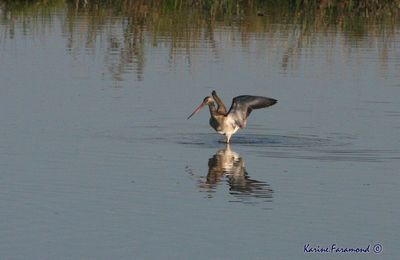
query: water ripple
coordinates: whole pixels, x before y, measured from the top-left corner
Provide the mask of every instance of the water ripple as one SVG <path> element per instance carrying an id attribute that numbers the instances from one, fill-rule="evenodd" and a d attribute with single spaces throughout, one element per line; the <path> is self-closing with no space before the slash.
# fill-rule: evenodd
<path id="1" fill-rule="evenodd" d="M 251 149 L 249 152 L 255 153 L 260 156 L 275 158 L 281 158 L 302 159 L 324 161 L 339 161 L 362 162 L 380 162 L 390 160 L 398 160 L 400 157 L 400 151 L 391 149 L 369 148 L 360 148 L 354 146 L 352 138 L 322 137 L 312 135 L 304 136 L 274 135 L 248 134 L 234 136 L 232 140 L 234 146 L 244 146 Z M 220 146 L 223 139 L 221 136 L 213 134 L 184 134 L 175 139 L 176 143 L 187 145 L 202 146 L 206 148 Z"/>
<path id="2" fill-rule="evenodd" d="M 232 137 L 232 145 L 247 145 L 255 147 L 259 146 L 278 147 L 311 147 L 315 146 L 326 145 L 330 143 L 330 139 L 325 139 L 314 136 L 295 136 L 273 135 L 248 134 L 244 135 L 236 135 Z M 211 134 L 181 134 L 175 138 L 176 143 L 180 144 L 193 145 L 210 146 L 221 145 L 224 139 L 221 135 Z"/>

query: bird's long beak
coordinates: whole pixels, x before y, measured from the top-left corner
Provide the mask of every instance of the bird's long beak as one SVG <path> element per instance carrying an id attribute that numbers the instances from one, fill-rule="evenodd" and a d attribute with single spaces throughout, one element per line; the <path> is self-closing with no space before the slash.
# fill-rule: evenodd
<path id="1" fill-rule="evenodd" d="M 205 106 L 206 102 L 202 102 L 199 107 L 196 108 L 194 112 L 190 115 L 189 116 L 187 119 L 189 119 L 195 114 L 199 111 Z"/>

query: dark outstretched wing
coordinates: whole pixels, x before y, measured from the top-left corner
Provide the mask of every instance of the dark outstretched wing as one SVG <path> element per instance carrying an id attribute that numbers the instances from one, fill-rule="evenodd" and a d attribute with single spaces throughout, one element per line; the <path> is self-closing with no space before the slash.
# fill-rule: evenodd
<path id="1" fill-rule="evenodd" d="M 258 109 L 268 107 L 274 105 L 278 101 L 275 99 L 266 97 L 258 96 L 242 95 L 244 96 L 238 96 L 233 99 L 232 104 L 228 113 L 235 121 L 241 128 L 245 127 L 247 118 L 250 114 L 253 109 Z"/>
<path id="2" fill-rule="evenodd" d="M 214 99 L 218 106 L 217 111 L 218 113 L 223 114 L 225 115 L 227 111 L 225 106 L 222 100 L 220 99 L 215 90 L 213 92 L 212 90 L 212 95 Z"/>

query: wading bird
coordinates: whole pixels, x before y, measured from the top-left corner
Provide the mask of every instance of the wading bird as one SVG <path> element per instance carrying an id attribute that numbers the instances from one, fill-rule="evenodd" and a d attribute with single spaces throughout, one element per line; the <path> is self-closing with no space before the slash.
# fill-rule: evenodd
<path id="1" fill-rule="evenodd" d="M 230 143 L 231 136 L 238 131 L 239 128 L 245 128 L 247 123 L 247 119 L 253 109 L 258 109 L 268 107 L 274 105 L 277 101 L 276 99 L 259 96 L 244 95 L 233 98 L 231 106 L 228 113 L 224 104 L 214 90 L 211 96 L 207 96 L 200 105 L 187 119 L 191 118 L 196 113 L 202 109 L 205 105 L 209 105 L 210 114 L 211 116 L 209 122 L 212 128 L 219 133 L 225 135 L 226 139 L 226 143 Z"/>

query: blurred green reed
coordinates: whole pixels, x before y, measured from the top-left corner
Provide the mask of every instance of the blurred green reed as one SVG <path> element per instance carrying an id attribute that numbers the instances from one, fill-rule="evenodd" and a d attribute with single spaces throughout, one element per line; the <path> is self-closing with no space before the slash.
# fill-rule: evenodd
<path id="1" fill-rule="evenodd" d="M 291 13 L 301 14 L 316 14 L 330 16 L 346 15 L 366 17 L 375 16 L 387 16 L 396 15 L 400 7 L 400 0 L 278 0 L 280 1 L 272 0 L 4 0 L 0 2 L 7 10 L 30 9 L 37 7 L 50 7 L 64 3 L 78 7 L 87 6 L 105 6 L 113 8 L 116 11 L 123 12 L 140 5 L 145 5 L 151 8 L 161 9 L 165 11 L 172 11 L 194 9 L 200 10 L 206 12 L 210 15 L 219 15 L 223 14 L 232 15 L 242 13 L 254 8 L 262 11 L 268 9 L 277 9 Z"/>
<path id="2" fill-rule="evenodd" d="M 299 60 L 304 47 L 310 48 L 317 44 L 320 33 L 331 32 L 326 35 L 334 43 L 337 31 L 346 32 L 343 44 L 345 48 L 351 49 L 353 42 L 363 41 L 366 36 L 380 39 L 381 44 L 377 47 L 383 68 L 388 58 L 388 50 L 394 44 L 400 23 L 399 20 L 400 0 L 278 0 L 155 0 L 4 0 L 0 2 L 0 19 L 5 25 L 2 38 L 13 37 L 15 30 L 15 21 L 19 20 L 25 31 L 34 34 L 36 29 L 50 24 L 55 14 L 63 14 L 63 34 L 68 40 L 67 48 L 71 53 L 80 48 L 91 49 L 100 36 L 108 41 L 106 57 L 108 69 L 116 80 L 120 79 L 128 67 L 134 67 L 139 79 L 146 62 L 146 45 L 167 45 L 170 50 L 169 60 L 173 65 L 177 51 L 184 52 L 190 61 L 193 51 L 203 42 L 207 42 L 216 53 L 219 47 L 214 38 L 216 30 L 221 27 L 236 34 L 244 49 L 255 35 L 262 34 L 270 39 L 263 48 L 270 46 L 279 49 L 282 54 L 281 64 L 284 71 Z M 287 41 L 285 46 L 279 46 L 274 42 L 277 35 Z M 122 30 L 122 34 L 115 33 L 115 29 Z M 79 29 L 74 25 L 79 22 Z"/>

